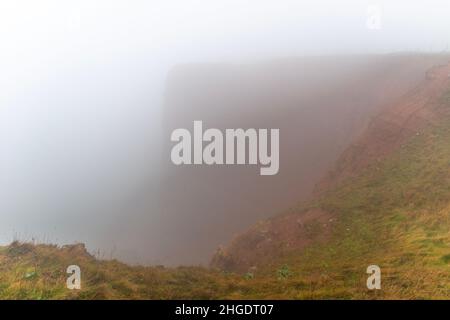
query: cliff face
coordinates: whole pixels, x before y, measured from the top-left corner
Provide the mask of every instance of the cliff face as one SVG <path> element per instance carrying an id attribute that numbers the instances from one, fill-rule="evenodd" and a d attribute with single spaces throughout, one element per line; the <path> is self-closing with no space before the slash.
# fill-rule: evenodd
<path id="1" fill-rule="evenodd" d="M 333 169 L 317 186 L 315 191 L 318 193 L 334 187 L 347 178 L 358 175 L 362 170 L 375 161 L 379 161 L 397 149 L 413 135 L 419 135 L 422 128 L 439 120 L 441 116 L 435 108 L 444 91 L 448 89 L 450 77 L 450 64 L 432 68 L 426 72 L 426 78 L 418 86 L 411 90 L 401 99 L 389 106 L 372 120 L 366 130 L 340 157 Z"/>
<path id="2" fill-rule="evenodd" d="M 394 187 L 402 192 L 401 197 L 388 200 L 401 209 L 406 198 L 413 192 L 403 176 L 396 177 L 396 171 L 400 172 L 405 171 L 412 182 L 415 175 L 420 176 L 424 174 L 415 168 L 409 169 L 411 159 L 419 158 L 418 154 L 426 160 L 428 156 L 433 160 L 433 154 L 425 155 L 412 148 L 403 150 L 414 138 L 419 139 L 424 131 L 439 124 L 448 117 L 448 92 L 450 88 L 450 64 L 430 68 L 424 80 L 395 102 L 390 104 L 371 120 L 366 130 L 342 153 L 333 169 L 317 184 L 315 192 L 316 200 L 304 207 L 294 208 L 289 212 L 259 223 L 233 240 L 228 247 L 219 249 L 211 263 L 214 267 L 238 271 L 245 271 L 252 267 L 267 264 L 285 255 L 300 252 L 309 245 L 323 243 L 333 235 L 339 239 L 345 236 L 341 230 L 336 231 L 335 225 L 345 218 L 349 207 L 358 206 L 358 212 L 363 215 L 373 215 L 374 207 L 384 197 L 381 193 Z M 407 160 L 400 162 L 387 173 L 382 170 L 386 163 L 397 152 L 404 152 Z M 352 181 L 363 180 L 359 176 L 364 174 L 370 167 L 372 171 L 371 176 L 360 183 L 365 189 L 357 190 L 358 183 L 352 185 Z M 425 164 L 424 170 L 433 176 L 432 172 L 441 170 L 431 165 Z M 378 219 L 388 219 L 394 209 L 390 208 Z M 412 184 L 416 188 L 424 188 L 423 181 L 418 179 Z M 428 132 L 425 139 L 433 138 L 434 134 Z M 357 225 L 357 228 L 365 229 L 366 225 Z M 374 198 L 361 200 L 360 196 Z M 446 150 L 442 144 L 436 147 Z M 435 185 L 446 182 L 438 180 Z M 327 198 L 338 197 L 332 201 Z M 349 201 L 344 206 L 341 202 Z M 375 180 L 382 180 L 382 184 Z M 364 191 L 366 195 L 359 195 Z M 380 209 L 384 205 L 380 203 Z"/>
<path id="3" fill-rule="evenodd" d="M 345 152 L 336 165 L 342 169 L 314 199 L 282 214 L 255 224 L 250 230 L 240 235 L 227 247 L 219 250 L 212 260 L 213 267 L 247 273 L 242 274 L 200 267 L 185 267 L 171 268 L 160 266 L 150 267 L 126 265 L 115 260 L 100 260 L 88 252 L 83 244 L 66 245 L 61 247 L 55 245 L 14 242 L 7 246 L 0 246 L 0 299 L 277 299 L 450 299 L 450 293 L 450 104 L 450 64 L 430 70 L 426 79 L 395 103 L 390 105 L 375 117 L 368 128 L 355 143 L 361 146 L 361 152 L 355 152 L 352 146 Z M 382 290 L 367 290 L 367 265 L 379 265 L 382 271 Z M 67 266 L 78 265 L 81 271 L 81 290 L 67 289 Z M 177 237 L 176 232 L 166 236 Z"/>
<path id="4" fill-rule="evenodd" d="M 446 58 L 442 56 L 389 55 L 385 56 L 327 57 L 290 59 L 248 65 L 193 65 L 176 67 L 168 78 L 163 122 L 167 144 L 162 160 L 167 163 L 166 178 L 162 181 L 160 198 L 163 214 L 160 223 L 161 252 L 166 253 L 161 260 L 170 264 L 187 263 L 206 263 L 219 244 L 227 243 L 233 234 L 241 232 L 257 221 L 273 215 L 307 198 L 318 181 L 332 166 L 342 152 L 366 127 L 370 119 L 381 111 L 383 107 L 393 103 L 423 80 L 426 71 L 432 66 L 443 62 Z M 256 166 L 174 166 L 170 161 L 170 133 L 177 128 L 192 128 L 193 120 L 203 120 L 204 126 L 222 129 L 229 128 L 280 128 L 280 170 L 277 176 L 260 177 Z"/>

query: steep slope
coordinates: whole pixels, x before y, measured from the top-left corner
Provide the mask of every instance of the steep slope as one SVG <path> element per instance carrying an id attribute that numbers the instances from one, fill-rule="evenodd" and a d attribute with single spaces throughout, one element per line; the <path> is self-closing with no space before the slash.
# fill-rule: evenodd
<path id="1" fill-rule="evenodd" d="M 437 241 L 433 236 L 420 240 L 426 242 L 438 241 L 448 251 L 448 225 L 449 191 L 449 172 L 448 99 L 450 64 L 434 68 L 428 72 L 426 80 L 395 104 L 388 108 L 371 122 L 368 129 L 356 143 L 343 153 L 334 170 L 320 185 L 316 200 L 282 215 L 263 221 L 235 239 L 226 249 L 219 249 L 212 261 L 213 266 L 230 270 L 244 271 L 273 262 L 290 255 L 301 255 L 310 247 L 321 247 L 326 253 L 332 248 L 341 254 L 341 259 L 347 257 L 352 265 L 370 254 L 371 250 L 367 243 L 384 249 L 389 241 L 398 238 L 402 241 L 392 243 L 393 248 L 406 245 L 414 237 L 411 228 L 426 230 L 439 226 L 440 236 Z M 322 262 L 316 259 L 327 255 L 316 250 L 314 260 L 319 266 Z M 415 251 L 411 249 L 398 255 L 413 255 Z M 386 253 L 386 257 L 377 256 L 384 263 L 391 253 Z M 345 247 L 349 250 L 347 254 L 341 253 Z M 392 232 L 395 236 L 385 237 Z M 419 245 L 416 252 L 422 252 Z"/>
<path id="2" fill-rule="evenodd" d="M 162 156 L 166 169 L 166 176 L 160 186 L 161 212 L 154 227 L 149 232 L 156 243 L 160 243 L 161 261 L 168 264 L 188 264 L 207 263 L 216 248 L 221 244 L 228 243 L 234 234 L 242 232 L 259 220 L 270 217 L 309 197 L 313 187 L 332 166 L 343 151 L 364 129 L 371 118 L 380 112 L 382 107 L 393 103 L 424 80 L 426 70 L 449 59 L 448 55 L 393 54 L 388 55 L 332 56 L 303 57 L 242 64 L 196 64 L 175 67 L 168 78 L 163 123 L 168 146 Z M 203 120 L 204 126 L 222 129 L 229 128 L 280 128 L 280 172 L 274 176 L 259 176 L 256 166 L 174 166 L 170 160 L 170 151 L 173 144 L 168 140 L 173 129 L 180 128 L 191 129 L 193 120 Z"/>
<path id="3" fill-rule="evenodd" d="M 450 64 L 434 69 L 423 83 L 379 116 L 357 142 L 363 152 L 345 151 L 336 168 L 354 168 L 332 174 L 327 186 L 317 193 L 315 198 L 283 214 L 261 222 L 217 254 L 213 260 L 214 268 L 188 267 L 177 268 L 128 266 L 116 261 L 101 261 L 87 253 L 83 245 L 59 247 L 48 245 L 35 245 L 17 242 L 0 248 L 0 298 L 33 299 L 206 299 L 222 298 L 355 299 L 450 299 Z M 382 272 L 382 290 L 370 291 L 366 288 L 366 267 L 373 264 L 379 265 Z M 66 289 L 66 267 L 73 264 L 79 265 L 82 271 L 82 289 L 73 291 Z M 396 126 L 388 126 L 386 135 L 382 131 L 386 122 Z M 377 131 L 375 123 L 383 124 Z M 394 135 L 393 139 L 378 139 Z"/>
<path id="4" fill-rule="evenodd" d="M 367 129 L 361 137 L 346 150 L 337 162 L 335 168 L 316 186 L 316 192 L 323 190 L 329 189 L 350 176 L 355 176 L 368 165 L 383 158 L 394 150 L 399 148 L 405 141 L 415 134 L 419 135 L 422 127 L 435 122 L 442 116 L 434 108 L 439 98 L 448 86 L 448 80 L 450 76 L 449 68 L 440 66 L 430 69 L 426 74 L 426 79 L 419 85 L 404 96 L 401 100 L 386 108 L 386 110 L 374 118 Z"/>
<path id="5" fill-rule="evenodd" d="M 0 298 L 31 299 L 164 299 L 264 298 L 313 299 L 335 298 L 342 299 L 409 299 L 450 298 L 450 143 L 450 85 L 448 91 L 439 98 L 430 110 L 440 115 L 439 119 L 421 130 L 421 134 L 412 137 L 388 156 L 362 170 L 358 176 L 350 177 L 315 201 L 294 209 L 284 217 L 303 212 L 312 212 L 310 217 L 292 225 L 298 225 L 297 234 L 306 231 L 311 241 L 301 249 L 285 251 L 279 241 L 280 254 L 276 252 L 244 274 L 194 267 L 165 268 L 161 267 L 132 267 L 116 261 L 101 261 L 88 254 L 82 245 L 62 247 L 16 243 L 0 248 Z M 382 291 L 369 291 L 366 287 L 366 267 L 372 264 L 380 265 L 382 272 Z M 82 289 L 73 291 L 65 288 L 67 265 L 78 264 L 82 271 Z M 283 217 L 276 217 L 260 224 L 266 228 L 266 233 L 260 232 L 263 238 L 274 232 L 272 225 L 282 223 Z M 323 241 L 314 241 L 327 227 L 322 219 L 329 219 L 331 230 Z M 217 262 L 237 257 L 223 256 Z M 254 245 L 253 250 L 258 253 L 261 249 Z M 240 264 L 229 264 L 237 270 Z M 328 213 L 338 219 L 328 218 Z M 240 242 L 248 240 L 244 235 Z"/>

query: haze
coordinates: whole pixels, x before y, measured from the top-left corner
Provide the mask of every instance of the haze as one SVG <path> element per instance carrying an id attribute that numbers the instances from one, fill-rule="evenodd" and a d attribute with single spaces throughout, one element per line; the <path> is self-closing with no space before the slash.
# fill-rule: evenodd
<path id="1" fill-rule="evenodd" d="M 176 74 L 177 66 L 233 63 L 265 65 L 266 61 L 288 57 L 404 52 L 447 52 L 450 36 L 450 7 L 446 1 L 344 1 L 255 1 L 196 1 L 192 0 L 168 1 L 35 1 L 3 0 L 0 5 L 0 241 L 6 244 L 14 238 L 62 244 L 79 241 L 86 243 L 91 252 L 99 250 L 104 257 L 116 257 L 132 263 L 204 263 L 211 248 L 240 228 L 234 223 L 209 246 L 201 248 L 201 254 L 181 253 L 186 248 L 195 250 L 197 242 L 205 240 L 205 236 L 193 239 L 200 227 L 183 230 L 180 237 L 164 238 L 173 222 L 180 228 L 180 221 L 196 221 L 190 213 L 179 221 L 174 212 L 167 213 L 167 197 L 176 204 L 178 193 L 161 196 L 161 192 L 170 188 L 164 145 L 169 141 L 167 130 L 166 94 L 178 95 L 179 91 L 173 90 L 167 75 Z M 379 5 L 382 11 L 381 30 L 369 30 L 366 25 L 368 5 Z M 213 233 L 217 223 L 228 218 L 206 220 L 200 229 Z M 275 209 L 289 207 L 288 198 L 279 198 Z M 269 213 L 244 218 L 242 227 Z M 296 190 L 286 190 L 293 200 Z M 181 241 L 190 241 L 190 245 L 180 246 Z"/>

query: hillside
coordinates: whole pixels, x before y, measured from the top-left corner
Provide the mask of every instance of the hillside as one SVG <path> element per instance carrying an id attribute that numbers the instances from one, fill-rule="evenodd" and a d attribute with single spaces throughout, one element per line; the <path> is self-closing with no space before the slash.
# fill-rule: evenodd
<path id="1" fill-rule="evenodd" d="M 282 214 L 260 222 L 217 253 L 212 262 L 213 268 L 189 267 L 170 268 L 160 267 L 132 267 L 116 261 L 101 261 L 88 254 L 83 245 L 61 247 L 16 243 L 0 248 L 0 298 L 59 299 L 108 299 L 115 298 L 134 299 L 221 298 L 356 299 L 450 299 L 450 64 L 432 69 L 425 80 L 398 101 L 372 120 L 371 125 L 340 158 L 334 171 L 325 177 L 314 198 Z M 82 290 L 72 291 L 65 288 L 65 269 L 72 264 L 78 264 L 82 271 Z M 382 272 L 382 291 L 368 291 L 365 284 L 367 278 L 366 267 L 372 264 L 380 265 Z"/>
<path id="2" fill-rule="evenodd" d="M 375 163 L 379 163 L 394 151 L 402 147 L 411 138 L 421 135 L 421 129 L 442 121 L 441 98 L 449 87 L 450 66 L 441 66 L 428 71 L 426 79 L 418 86 L 394 104 L 386 109 L 372 120 L 367 129 L 341 156 L 334 168 L 318 185 L 316 189 L 317 198 L 321 198 L 321 194 L 334 189 L 342 182 L 350 180 L 370 165 Z M 285 252 L 300 249 L 312 242 L 319 240 L 308 236 L 307 224 L 311 222 L 328 226 L 323 232 L 316 232 L 322 238 L 326 237 L 332 224 L 340 217 L 340 210 L 327 210 L 321 206 L 307 210 L 297 210 L 261 223 L 234 240 L 229 247 L 214 258 L 212 264 L 218 266 L 225 265 L 232 269 L 244 270 L 265 260 L 270 259 Z M 220 255 L 227 257 L 220 263 Z"/>
<path id="3" fill-rule="evenodd" d="M 405 54 L 297 57 L 239 64 L 189 64 L 175 67 L 167 79 L 163 119 L 162 123 L 167 137 L 177 128 L 186 128 L 191 130 L 194 120 L 203 120 L 204 126 L 223 130 L 227 128 L 280 128 L 280 170 L 277 175 L 260 177 L 255 166 L 175 166 L 169 160 L 173 144 L 167 139 L 167 146 L 162 155 L 166 175 L 160 186 L 161 213 L 156 213 L 158 225 L 150 230 L 152 243 L 159 243 L 160 260 L 169 265 L 207 263 L 218 246 L 229 242 L 234 234 L 242 232 L 260 220 L 268 218 L 308 198 L 314 186 L 333 165 L 345 148 L 361 134 L 371 119 L 415 88 L 424 80 L 426 71 L 449 60 L 448 54 Z"/>
<path id="4" fill-rule="evenodd" d="M 395 289 L 409 294 L 428 296 L 439 291 L 438 296 L 449 296 L 450 227 L 449 223 L 450 205 L 449 121 L 450 101 L 450 65 L 431 69 L 425 81 L 414 90 L 373 120 L 368 129 L 356 143 L 343 153 L 334 170 L 318 185 L 322 189 L 315 200 L 284 214 L 259 223 L 247 232 L 239 236 L 225 249 L 220 249 L 212 261 L 212 265 L 223 269 L 243 271 L 263 265 L 278 264 L 280 259 L 292 265 L 300 265 L 301 274 L 311 272 L 329 274 L 330 269 L 345 272 L 355 277 L 355 266 L 359 265 L 360 270 L 364 271 L 364 265 L 377 264 L 383 267 L 395 281 L 405 281 L 404 288 Z"/>

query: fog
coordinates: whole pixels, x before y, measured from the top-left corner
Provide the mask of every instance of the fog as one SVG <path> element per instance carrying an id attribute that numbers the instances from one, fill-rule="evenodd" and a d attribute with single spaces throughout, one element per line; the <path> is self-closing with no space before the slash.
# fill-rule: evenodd
<path id="1" fill-rule="evenodd" d="M 398 52 L 440 52 L 448 50 L 450 35 L 450 5 L 445 1 L 339 1 L 316 1 L 282 0 L 260 1 L 215 0 L 115 1 L 109 0 L 87 1 L 41 1 L 1 0 L 0 8 L 0 242 L 5 244 L 14 239 L 62 244 L 83 241 L 91 252 L 98 251 L 103 258 L 115 257 L 133 263 L 204 263 L 206 248 L 192 259 L 172 248 L 179 242 L 193 238 L 199 227 L 184 230 L 182 234 L 191 233 L 192 237 L 177 238 L 172 228 L 163 229 L 175 218 L 173 214 L 165 215 L 167 197 L 160 194 L 172 184 L 166 182 L 171 174 L 165 147 L 169 140 L 164 125 L 168 113 L 164 110 L 170 81 L 169 77 L 179 66 L 219 63 L 252 64 L 284 58 L 320 55 L 379 54 Z M 374 4 L 381 11 L 379 28 L 372 29 L 367 26 L 367 9 Z M 213 224 L 225 219 L 211 221 L 211 232 L 221 226 Z M 171 202 L 176 203 L 176 194 L 171 194 Z M 195 250 L 195 245 L 179 247 Z M 231 233 L 237 228 L 224 228 Z M 297 194 L 292 190 L 285 190 L 290 194 Z M 170 256 L 179 254 L 179 260 Z M 247 224 L 254 220 L 244 219 Z"/>

